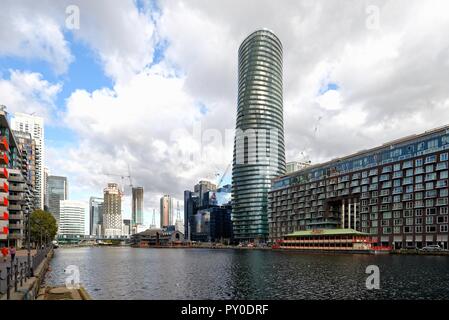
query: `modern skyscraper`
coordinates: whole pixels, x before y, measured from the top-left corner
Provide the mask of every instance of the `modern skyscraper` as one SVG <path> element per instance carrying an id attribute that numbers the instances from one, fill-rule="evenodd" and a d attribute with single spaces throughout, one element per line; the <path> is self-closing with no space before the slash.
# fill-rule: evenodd
<path id="1" fill-rule="evenodd" d="M 255 31 L 244 40 L 239 49 L 238 64 L 238 100 L 236 130 L 234 148 L 232 181 L 233 217 L 234 236 L 238 240 L 265 241 L 268 237 L 267 198 L 272 178 L 284 174 L 286 168 L 284 142 L 283 115 L 282 43 L 271 31 L 264 29 Z"/>
<path id="2" fill-rule="evenodd" d="M 48 210 L 55 218 L 58 224 L 60 220 L 60 200 L 68 200 L 68 185 L 66 177 L 58 176 L 48 176 L 47 185 L 47 195 L 49 204 L 48 205 Z"/>
<path id="3" fill-rule="evenodd" d="M 114 183 L 108 183 L 108 187 L 104 189 L 103 219 L 103 228 L 104 232 L 103 235 L 108 236 L 122 236 L 122 219 L 121 208 L 122 192 L 119 188 L 118 184 Z"/>
<path id="4" fill-rule="evenodd" d="M 11 121 L 11 128 L 14 130 L 23 132 L 30 133 L 32 137 L 35 141 L 35 159 L 36 165 L 35 188 L 35 194 L 34 198 L 36 199 L 37 208 L 44 209 L 44 161 L 45 157 L 44 138 L 44 118 L 22 113 L 16 113 L 14 117 Z"/>
<path id="5" fill-rule="evenodd" d="M 170 225 L 173 225 L 173 200 L 170 195 L 164 195 L 160 200 L 160 222 L 161 228 L 166 227 Z"/>
<path id="6" fill-rule="evenodd" d="M 104 202 L 103 198 L 95 197 L 90 197 L 89 204 L 90 227 L 90 235 L 97 236 L 101 236 L 102 234 L 103 212 L 103 206 Z"/>
<path id="7" fill-rule="evenodd" d="M 44 203 L 44 210 L 47 211 L 48 211 L 49 202 L 48 195 L 48 183 L 49 169 L 46 167 L 44 167 Z"/>
<path id="8" fill-rule="evenodd" d="M 143 187 L 133 187 L 132 190 L 132 222 L 131 231 L 134 232 L 137 230 L 137 225 L 142 225 L 143 223 L 143 198 L 144 194 Z"/>
<path id="9" fill-rule="evenodd" d="M 61 200 L 59 205 L 60 209 L 60 221 L 58 230 L 58 234 L 63 235 L 85 235 L 85 229 L 84 225 L 85 223 L 85 218 L 87 203 L 81 201 L 65 200 Z"/>
<path id="10" fill-rule="evenodd" d="M 199 203 L 201 207 L 203 204 L 203 198 L 205 193 L 209 191 L 215 191 L 217 187 L 216 184 L 206 180 L 200 180 L 194 187 L 194 192 L 198 194 L 199 198 Z"/>

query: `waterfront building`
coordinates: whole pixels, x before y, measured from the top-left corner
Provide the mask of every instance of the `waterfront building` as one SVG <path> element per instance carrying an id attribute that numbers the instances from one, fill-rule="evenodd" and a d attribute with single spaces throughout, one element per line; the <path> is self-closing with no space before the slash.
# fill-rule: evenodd
<path id="1" fill-rule="evenodd" d="M 60 200 L 68 200 L 68 185 L 67 178 L 62 176 L 47 176 L 47 190 L 48 206 L 48 210 L 53 216 L 58 224 L 59 226 L 60 216 Z"/>
<path id="2" fill-rule="evenodd" d="M 132 233 L 135 233 L 137 229 L 137 225 L 142 225 L 143 223 L 143 198 L 144 194 L 143 187 L 133 187 L 132 190 Z"/>
<path id="3" fill-rule="evenodd" d="M 104 189 L 103 219 L 103 235 L 108 237 L 112 237 L 121 236 L 122 230 L 122 217 L 121 208 L 122 192 L 119 188 L 118 183 L 108 183 L 108 187 Z"/>
<path id="4" fill-rule="evenodd" d="M 439 128 L 386 143 L 381 146 L 332 160 L 325 163 L 313 165 L 290 174 L 273 179 L 272 188 L 269 194 L 269 212 L 270 240 L 276 241 L 293 232 L 305 230 L 346 228 L 370 234 L 375 245 L 384 246 L 391 246 L 396 249 L 403 248 L 413 248 L 436 244 L 448 249 L 448 195 L 449 191 L 448 176 L 449 126 Z"/>
<path id="5" fill-rule="evenodd" d="M 60 204 L 59 206 L 60 210 L 59 223 L 58 234 L 62 236 L 80 236 L 85 234 L 85 219 L 87 203 L 81 201 L 65 200 L 60 200 Z"/>
<path id="6" fill-rule="evenodd" d="M 28 158 L 26 148 L 21 148 L 15 138 L 7 119 L 6 106 L 0 106 L 0 246 L 5 246 L 12 244 L 17 247 L 22 247 L 25 234 L 25 223 L 29 217 L 32 207 L 32 202 L 30 184 L 30 180 L 28 180 Z"/>
<path id="7" fill-rule="evenodd" d="M 296 161 L 293 161 L 286 163 L 286 174 L 288 174 L 297 171 L 310 165 L 311 165 L 310 162 L 302 162 Z"/>
<path id="8" fill-rule="evenodd" d="M 165 195 L 161 197 L 160 202 L 160 222 L 161 228 L 173 225 L 173 200 L 170 195 Z"/>
<path id="9" fill-rule="evenodd" d="M 206 208 L 198 210 L 191 218 L 191 232 L 190 239 L 191 241 L 206 242 L 224 242 L 228 244 L 232 241 L 232 229 L 231 214 L 232 208 L 229 204 L 228 206 L 210 206 Z"/>
<path id="10" fill-rule="evenodd" d="M 90 230 L 89 234 L 93 236 L 100 236 L 104 233 L 102 233 L 103 215 L 103 208 L 104 202 L 103 198 L 95 197 L 90 197 L 89 202 L 89 206 L 90 226 Z"/>
<path id="11" fill-rule="evenodd" d="M 238 54 L 238 105 L 237 110 L 236 133 L 234 145 L 232 183 L 233 213 L 233 225 L 235 239 L 242 241 L 266 241 L 268 236 L 267 195 L 270 188 L 271 179 L 285 173 L 285 159 L 283 113 L 282 44 L 275 34 L 268 30 L 264 29 L 255 31 L 246 38 L 240 46 Z"/>
<path id="12" fill-rule="evenodd" d="M 184 236 L 181 232 L 177 231 L 172 228 L 156 228 L 154 229 L 148 229 L 142 232 L 135 234 L 131 236 L 131 246 L 142 247 L 177 246 L 185 246 L 189 244 L 184 241 Z"/>
<path id="13" fill-rule="evenodd" d="M 36 202 L 36 208 L 44 209 L 44 165 L 45 161 L 44 132 L 44 118 L 23 113 L 16 113 L 11 121 L 11 128 L 14 130 L 29 133 L 35 141 L 35 188 L 34 192 L 35 192 L 34 198 Z"/>

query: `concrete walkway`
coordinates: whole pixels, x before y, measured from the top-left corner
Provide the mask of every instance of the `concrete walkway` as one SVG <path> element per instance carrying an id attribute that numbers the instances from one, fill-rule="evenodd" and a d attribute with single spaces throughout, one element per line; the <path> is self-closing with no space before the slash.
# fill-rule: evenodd
<path id="1" fill-rule="evenodd" d="M 11 266 L 11 258 L 9 255 L 6 257 L 6 261 L 4 261 L 3 255 L 0 254 L 0 295 L 5 292 L 6 288 L 6 279 L 7 270 L 6 268 Z M 27 261 L 27 250 L 17 250 L 16 255 L 16 261 L 21 262 L 23 262 L 22 263 Z M 33 256 L 36 254 L 36 250 L 31 250 L 31 256 Z M 1 280 L 1 279 L 5 279 L 5 280 Z"/>

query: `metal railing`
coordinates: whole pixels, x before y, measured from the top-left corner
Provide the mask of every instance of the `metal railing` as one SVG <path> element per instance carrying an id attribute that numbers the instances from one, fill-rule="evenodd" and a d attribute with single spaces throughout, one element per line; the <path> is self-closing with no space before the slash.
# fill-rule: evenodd
<path id="1" fill-rule="evenodd" d="M 7 300 L 11 300 L 11 291 L 17 292 L 20 283 L 20 288 L 29 278 L 34 276 L 34 271 L 45 259 L 52 248 L 51 245 L 37 250 L 36 254 L 30 258 L 32 258 L 30 265 L 29 266 L 27 261 L 20 261 L 17 259 L 9 266 L 6 267 L 6 274 L 4 275 L 2 274 L 2 270 L 0 270 L 0 294 L 6 294 Z"/>

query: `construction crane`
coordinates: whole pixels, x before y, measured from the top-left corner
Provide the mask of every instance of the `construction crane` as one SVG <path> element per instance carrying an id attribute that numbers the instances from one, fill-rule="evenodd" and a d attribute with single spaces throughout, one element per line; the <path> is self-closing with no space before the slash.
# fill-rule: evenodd
<path id="1" fill-rule="evenodd" d="M 128 178 L 129 180 L 129 184 L 128 186 L 132 189 L 133 187 L 131 174 L 130 169 L 128 164 L 128 175 L 118 174 L 108 173 L 104 173 L 104 175 L 111 176 L 120 177 L 121 179 L 122 191 L 124 194 L 124 188 L 125 184 L 124 182 L 125 178 Z"/>

